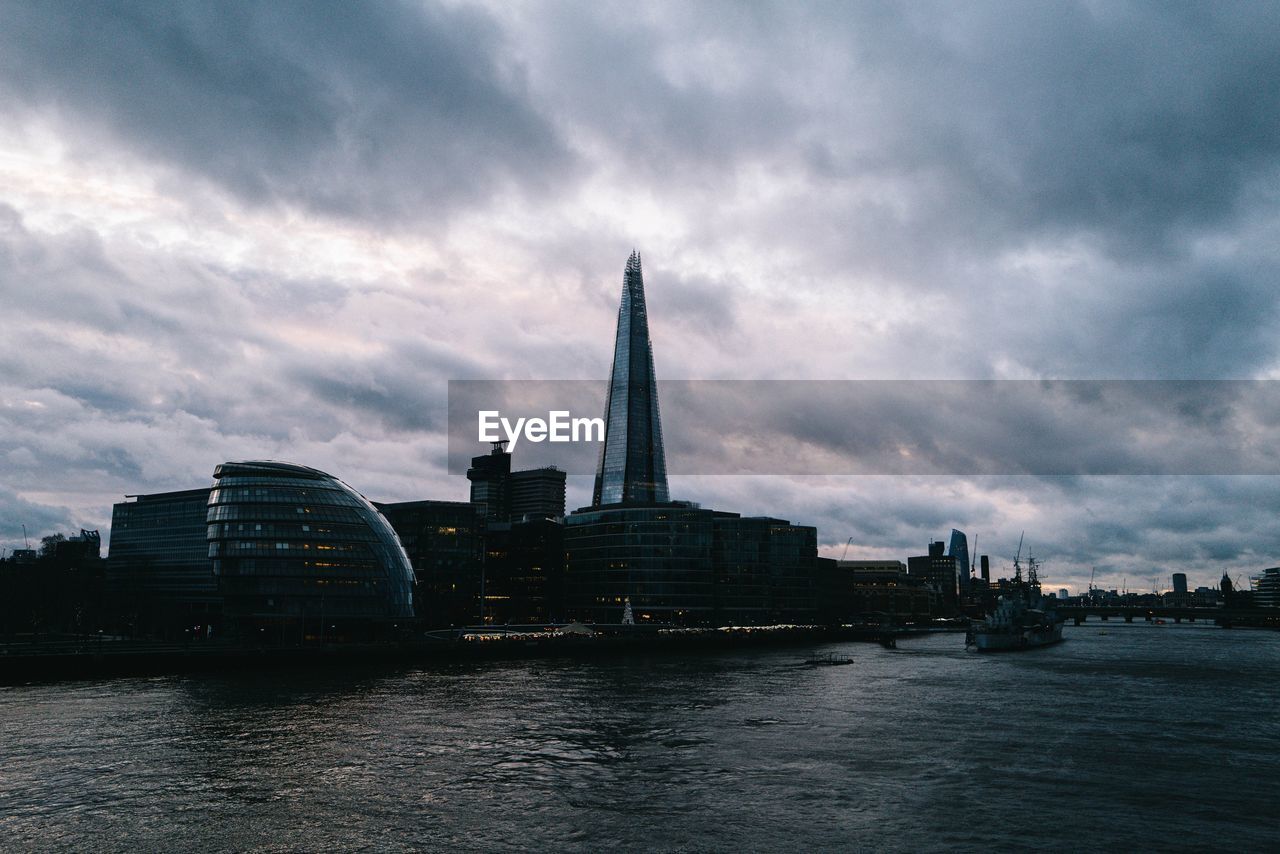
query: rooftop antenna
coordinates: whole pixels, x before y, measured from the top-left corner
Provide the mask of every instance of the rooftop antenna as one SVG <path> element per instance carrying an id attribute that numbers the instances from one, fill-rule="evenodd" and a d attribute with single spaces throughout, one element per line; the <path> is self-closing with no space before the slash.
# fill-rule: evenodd
<path id="1" fill-rule="evenodd" d="M 29 542 L 27 536 L 27 531 L 24 523 L 22 527 L 24 539 L 24 549 L 30 550 Z"/>

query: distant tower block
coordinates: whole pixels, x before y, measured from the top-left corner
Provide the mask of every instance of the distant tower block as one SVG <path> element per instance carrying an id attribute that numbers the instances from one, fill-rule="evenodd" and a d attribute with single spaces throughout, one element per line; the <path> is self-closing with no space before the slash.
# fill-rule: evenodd
<path id="1" fill-rule="evenodd" d="M 1184 594 L 1188 592 L 1188 583 L 1186 573 L 1173 573 L 1172 578 L 1173 589 L 1175 593 Z"/>

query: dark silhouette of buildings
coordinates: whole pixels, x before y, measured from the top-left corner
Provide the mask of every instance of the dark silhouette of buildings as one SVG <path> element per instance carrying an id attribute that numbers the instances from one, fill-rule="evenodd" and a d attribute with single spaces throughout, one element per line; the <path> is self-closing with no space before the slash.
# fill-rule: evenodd
<path id="1" fill-rule="evenodd" d="M 820 568 L 820 589 L 819 606 L 822 623 L 839 624 L 865 620 L 886 621 L 923 618 L 930 615 L 936 597 L 922 578 L 909 575 L 905 563 L 891 560 L 822 561 Z"/>
<path id="2" fill-rule="evenodd" d="M 564 603 L 563 577 L 564 557 L 563 521 L 551 518 L 533 518 L 510 523 L 496 522 L 486 523 L 484 532 L 483 583 L 483 623 L 499 625 L 529 625 L 563 621 Z"/>
<path id="3" fill-rule="evenodd" d="M 485 505 L 468 502 L 423 500 L 397 503 L 380 503 L 376 505 L 393 527 L 409 558 L 416 581 L 415 612 L 423 625 L 434 627 L 473 625 L 479 621 L 481 608 L 482 566 Z"/>
<path id="4" fill-rule="evenodd" d="M 294 642 L 367 640 L 386 635 L 413 616 L 414 571 L 391 525 L 366 498 L 338 479 L 309 467 L 273 461 L 226 462 L 214 469 L 215 486 L 209 495 L 207 516 L 209 557 L 224 600 L 224 612 L 231 629 L 243 640 Z"/>
<path id="5" fill-rule="evenodd" d="M 481 508 L 482 515 L 487 522 L 515 522 L 527 519 L 561 518 L 565 512 L 565 495 L 566 475 L 562 470 L 550 467 L 519 471 L 511 471 L 511 456 L 505 449 L 506 441 L 493 442 L 493 449 L 489 454 L 473 457 L 467 475 L 471 485 L 470 502 Z"/>
<path id="6" fill-rule="evenodd" d="M 8 560 L 0 560 L 0 637 L 8 641 L 46 639 L 54 636 L 92 634 L 107 626 L 110 614 L 104 607 L 104 580 L 105 562 L 100 556 L 100 532 L 82 529 L 78 535 L 55 534 L 43 537 L 40 550 L 30 549 L 17 550 Z"/>
<path id="7" fill-rule="evenodd" d="M 605 411 L 605 436 L 593 492 L 593 507 L 621 504 L 644 506 L 669 502 L 662 432 L 640 257 L 634 251 L 626 262 L 617 326 L 614 357 Z"/>
<path id="8" fill-rule="evenodd" d="M 929 545 L 929 554 L 920 556 L 912 556 L 908 558 L 908 575 L 922 579 L 934 591 L 940 608 L 954 610 L 958 604 L 958 562 L 956 557 L 944 554 L 945 543 L 939 541 L 931 541 Z"/>

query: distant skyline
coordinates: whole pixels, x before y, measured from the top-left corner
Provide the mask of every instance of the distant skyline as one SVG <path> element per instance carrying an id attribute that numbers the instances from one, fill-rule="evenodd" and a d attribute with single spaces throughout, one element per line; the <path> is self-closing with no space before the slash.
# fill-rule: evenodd
<path id="1" fill-rule="evenodd" d="M 124 495 L 209 485 L 214 465 L 230 459 L 281 459 L 329 471 L 376 501 L 466 497 L 466 479 L 445 471 L 446 382 L 451 379 L 607 379 L 618 306 L 618 265 L 634 247 L 645 256 L 650 330 L 663 379 L 1280 379 L 1280 8 L 1272 4 L 1161 3 L 546 3 L 0 3 L 0 548 L 85 526 L 108 532 L 111 506 Z M 1253 476 L 972 476 L 690 477 L 669 471 L 671 497 L 817 526 L 823 554 L 902 559 L 960 528 L 1002 575 L 1024 529 L 1050 589 L 1082 589 L 1095 565 L 1100 586 L 1146 589 L 1184 571 L 1192 588 L 1280 564 L 1280 478 Z M 592 477 L 569 478 L 569 507 L 590 503 Z M 820 443 L 822 426 L 796 422 L 794 436 Z M 1087 439 L 1089 423 L 1061 425 Z"/>

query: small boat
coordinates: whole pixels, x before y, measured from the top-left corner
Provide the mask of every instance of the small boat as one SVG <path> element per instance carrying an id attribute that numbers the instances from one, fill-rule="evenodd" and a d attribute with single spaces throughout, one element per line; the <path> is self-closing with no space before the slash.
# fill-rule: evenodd
<path id="1" fill-rule="evenodd" d="M 834 653 L 827 653 L 812 656 L 801 663 L 801 666 L 825 666 L 848 665 L 853 663 L 853 659 L 848 656 L 840 656 Z"/>

